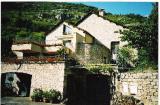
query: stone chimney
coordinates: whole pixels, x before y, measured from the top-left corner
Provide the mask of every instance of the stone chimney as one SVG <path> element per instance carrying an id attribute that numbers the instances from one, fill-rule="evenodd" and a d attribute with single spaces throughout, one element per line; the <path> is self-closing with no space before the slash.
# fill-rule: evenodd
<path id="1" fill-rule="evenodd" d="M 104 16 L 104 9 L 99 9 L 99 16 Z"/>

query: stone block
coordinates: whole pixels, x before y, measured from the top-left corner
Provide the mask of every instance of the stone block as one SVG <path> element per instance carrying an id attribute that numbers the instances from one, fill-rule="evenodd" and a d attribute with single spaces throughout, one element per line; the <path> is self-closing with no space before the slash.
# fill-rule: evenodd
<path id="1" fill-rule="evenodd" d="M 152 87 L 153 86 L 157 84 L 155 82 L 151 82 Z"/>
<path id="2" fill-rule="evenodd" d="M 141 91 L 142 87 L 143 86 L 138 86 L 138 90 L 139 88 Z"/>
<path id="3" fill-rule="evenodd" d="M 150 99 L 154 102 L 158 102 L 158 97 L 153 97 Z"/>

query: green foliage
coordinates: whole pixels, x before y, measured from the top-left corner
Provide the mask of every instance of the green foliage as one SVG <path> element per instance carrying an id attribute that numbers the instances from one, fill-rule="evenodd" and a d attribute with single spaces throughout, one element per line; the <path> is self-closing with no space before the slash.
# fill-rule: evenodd
<path id="1" fill-rule="evenodd" d="M 37 88 L 33 90 L 33 94 L 31 96 L 32 100 L 39 101 L 43 101 L 43 90 L 39 88 Z"/>
<path id="2" fill-rule="evenodd" d="M 43 98 L 50 99 L 51 99 L 52 94 L 48 91 L 44 91 L 43 94 Z"/>
<path id="3" fill-rule="evenodd" d="M 40 41 L 44 41 L 45 37 L 44 32 L 33 32 L 31 33 L 32 37 L 31 39 Z"/>
<path id="4" fill-rule="evenodd" d="M 45 91 L 41 90 L 43 89 L 37 88 L 33 90 L 33 94 L 31 96 L 32 100 L 37 101 L 43 101 L 43 99 L 47 99 L 49 101 L 50 100 L 54 103 L 56 103 L 60 102 L 62 97 L 60 91 L 58 91 L 54 89 L 52 89 L 48 91 Z"/>
<path id="5" fill-rule="evenodd" d="M 17 32 L 16 39 L 16 41 L 26 40 L 31 41 L 41 42 L 45 40 L 45 37 L 44 32 L 29 32 L 25 30 L 21 30 L 20 32 Z"/>
<path id="6" fill-rule="evenodd" d="M 115 65 L 107 64 L 85 64 L 84 67 L 88 70 L 93 73 L 106 73 L 111 72 L 109 73 L 113 72 L 113 66 Z"/>
<path id="7" fill-rule="evenodd" d="M 133 49 L 128 47 L 123 47 L 119 49 L 118 52 L 118 66 L 126 68 L 129 67 L 134 67 L 135 66 L 137 62 L 138 56 L 136 52 L 137 51 Z"/>
<path id="8" fill-rule="evenodd" d="M 28 37 L 30 34 L 30 32 L 28 32 L 24 29 L 20 30 L 22 31 L 17 32 L 16 37 L 19 38 L 28 38 Z"/>
<path id="9" fill-rule="evenodd" d="M 52 89 L 49 91 L 51 95 L 50 99 L 52 100 L 52 103 L 57 103 L 61 101 L 62 97 L 61 93 L 59 93 L 61 92 L 54 89 Z"/>
<path id="10" fill-rule="evenodd" d="M 137 49 L 138 51 L 138 56 L 139 60 L 138 65 L 143 65 L 153 64 L 157 65 L 158 63 L 158 6 L 157 4 L 153 4 L 153 9 L 151 14 L 147 20 L 147 21 L 144 22 L 135 26 L 133 26 L 129 27 L 129 30 L 125 30 L 122 32 L 119 33 L 123 34 L 122 39 L 124 41 L 128 41 L 128 44 L 132 46 L 132 47 Z"/>
<path id="11" fill-rule="evenodd" d="M 140 69 L 138 70 L 148 70 L 146 69 L 154 70 L 158 70 L 158 67 L 153 60 L 150 59 L 150 56 L 148 52 L 146 51 L 148 50 L 142 49 L 139 50 L 139 56 L 137 64 L 138 62 L 138 66 L 134 69 L 136 70 Z"/>
<path id="12" fill-rule="evenodd" d="M 135 24 L 144 22 L 146 19 L 147 18 L 140 15 L 133 14 L 121 15 L 114 15 L 110 13 L 107 13 L 105 16 L 105 18 L 119 25 L 126 26 L 130 25 L 131 24 Z"/>

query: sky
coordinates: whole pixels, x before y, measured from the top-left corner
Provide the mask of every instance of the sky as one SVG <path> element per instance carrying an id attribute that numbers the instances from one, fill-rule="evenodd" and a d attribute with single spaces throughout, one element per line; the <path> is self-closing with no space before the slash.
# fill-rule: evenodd
<path id="1" fill-rule="evenodd" d="M 101 9 L 105 9 L 106 12 L 109 12 L 113 14 L 131 14 L 129 13 L 139 14 L 143 16 L 147 16 L 151 13 L 152 7 L 152 3 L 154 2 L 81 2 L 81 3 L 86 5 L 91 6 L 97 7 Z"/>

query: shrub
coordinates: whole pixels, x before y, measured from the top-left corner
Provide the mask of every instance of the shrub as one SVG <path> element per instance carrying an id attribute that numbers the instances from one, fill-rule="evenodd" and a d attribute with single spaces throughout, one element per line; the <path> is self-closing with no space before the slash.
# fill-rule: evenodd
<path id="1" fill-rule="evenodd" d="M 44 33 L 45 32 L 34 32 L 30 33 L 32 34 L 32 40 L 39 41 L 44 41 L 45 38 Z"/>
<path id="2" fill-rule="evenodd" d="M 59 103 L 60 102 L 62 97 L 60 91 L 59 91 L 52 89 L 49 91 L 51 95 L 50 99 L 51 98 L 52 103 Z"/>
<path id="3" fill-rule="evenodd" d="M 50 102 L 51 97 L 51 93 L 48 91 L 44 91 L 43 94 L 43 101 L 46 102 Z"/>
<path id="4" fill-rule="evenodd" d="M 85 64 L 84 67 L 88 70 L 93 73 L 104 73 L 111 72 L 109 73 L 113 72 L 113 66 L 115 65 L 107 64 Z"/>
<path id="5" fill-rule="evenodd" d="M 126 68 L 129 67 L 135 67 L 135 66 L 137 62 L 138 56 L 137 55 L 137 51 L 135 49 L 128 47 L 123 47 L 119 49 L 118 54 L 118 66 Z"/>
<path id="6" fill-rule="evenodd" d="M 42 89 L 38 88 L 37 88 L 33 90 L 33 93 L 31 97 L 33 101 L 35 101 L 39 102 L 43 101 L 43 93 Z"/>
<path id="7" fill-rule="evenodd" d="M 27 29 L 22 29 L 22 30 L 16 33 L 16 37 L 17 39 L 20 38 L 24 38 L 22 39 L 27 38 L 28 38 L 30 34 L 31 33 L 26 30 Z"/>

